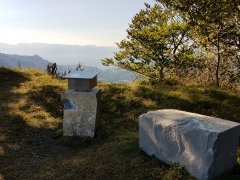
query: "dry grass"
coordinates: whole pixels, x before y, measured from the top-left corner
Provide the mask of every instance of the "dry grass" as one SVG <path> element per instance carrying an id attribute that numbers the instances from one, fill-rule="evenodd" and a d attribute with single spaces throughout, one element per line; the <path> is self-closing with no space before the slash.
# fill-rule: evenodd
<path id="1" fill-rule="evenodd" d="M 150 110 L 166 108 L 172 108 L 195 112 L 227 119 L 240 122 L 240 97 L 238 93 L 227 90 L 208 87 L 203 87 L 195 85 L 189 85 L 185 86 L 177 84 L 166 84 L 155 87 L 147 85 L 131 84 L 116 84 L 100 83 L 102 89 L 101 126 L 98 131 L 96 139 L 65 138 L 61 136 L 62 112 L 62 106 L 60 100 L 60 95 L 66 88 L 66 81 L 50 77 L 44 73 L 36 70 L 28 69 L 23 69 L 13 70 L 0 68 L 0 171 L 0 179 L 192 179 L 185 170 L 177 165 L 173 165 L 169 166 L 150 157 L 141 152 L 138 147 L 138 121 L 137 117 L 141 114 Z M 219 178 L 221 179 L 240 179 L 240 149 L 238 152 L 238 165 L 231 171 Z"/>

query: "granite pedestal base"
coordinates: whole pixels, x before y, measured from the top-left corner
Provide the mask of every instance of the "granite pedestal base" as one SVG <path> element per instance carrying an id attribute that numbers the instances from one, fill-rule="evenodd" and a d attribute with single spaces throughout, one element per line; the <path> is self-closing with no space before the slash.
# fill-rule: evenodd
<path id="1" fill-rule="evenodd" d="M 71 136 L 92 137 L 92 139 L 95 135 L 96 128 L 98 127 L 99 121 L 99 111 L 100 95 L 101 91 L 98 87 L 94 88 L 90 91 L 82 92 L 71 90 L 66 91 L 62 96 L 62 100 L 64 107 L 63 131 L 63 135 L 66 136 Z"/>

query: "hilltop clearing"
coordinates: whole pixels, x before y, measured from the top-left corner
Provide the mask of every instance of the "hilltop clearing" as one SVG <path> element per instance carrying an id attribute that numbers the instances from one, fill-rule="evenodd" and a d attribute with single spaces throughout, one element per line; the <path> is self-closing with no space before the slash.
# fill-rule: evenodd
<path id="1" fill-rule="evenodd" d="M 93 140 L 77 138 L 67 138 L 62 136 L 62 118 L 63 114 L 60 96 L 67 88 L 67 81 L 59 79 L 53 78 L 38 70 L 28 69 L 13 69 L 0 68 L 0 172 L 0 179 L 97 179 L 95 178 L 105 179 L 193 179 L 184 169 L 175 164 L 170 166 L 156 160 L 144 154 L 138 147 L 138 116 L 150 110 L 170 108 L 194 112 L 230 120 L 240 122 L 240 96 L 238 92 L 217 88 L 194 85 L 182 85 L 179 83 L 167 82 L 157 86 L 152 86 L 142 83 L 121 84 L 105 83 L 98 84 L 102 89 L 101 112 L 101 124 L 98 130 L 97 137 Z M 240 179 L 240 147 L 238 153 L 238 165 L 231 171 L 219 178 L 221 179 Z"/>

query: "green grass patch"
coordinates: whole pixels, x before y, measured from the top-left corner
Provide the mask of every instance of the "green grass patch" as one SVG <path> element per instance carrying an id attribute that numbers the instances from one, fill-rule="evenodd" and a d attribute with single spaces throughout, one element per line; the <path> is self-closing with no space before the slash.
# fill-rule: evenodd
<path id="1" fill-rule="evenodd" d="M 230 120 L 240 122 L 240 96 L 238 92 L 233 92 L 229 90 L 210 87 L 206 87 L 194 85 L 182 85 L 178 83 L 167 83 L 156 86 L 135 83 L 127 84 L 99 83 L 102 90 L 101 105 L 101 123 L 97 133 L 96 139 L 68 138 L 62 136 L 62 119 L 63 114 L 62 105 L 60 101 L 60 95 L 66 90 L 67 84 L 66 80 L 53 78 L 40 71 L 29 69 L 21 69 L 15 70 L 0 68 L 0 166 L 0 178 L 13 179 L 194 179 L 181 167 L 177 165 L 168 165 L 153 158 L 148 156 L 138 148 L 138 116 L 148 111 L 152 110 L 170 108 L 194 112 Z M 238 179 L 240 175 L 240 151 L 238 151 L 238 165 L 232 170 L 223 175 L 218 179 Z"/>

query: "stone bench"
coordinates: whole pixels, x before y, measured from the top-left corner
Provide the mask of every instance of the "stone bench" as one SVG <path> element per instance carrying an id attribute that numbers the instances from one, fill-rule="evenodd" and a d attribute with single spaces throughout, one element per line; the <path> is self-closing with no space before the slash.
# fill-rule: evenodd
<path id="1" fill-rule="evenodd" d="M 236 164 L 237 158 L 237 154 L 238 142 L 240 134 L 240 124 L 238 123 L 193 113 L 169 109 L 163 109 L 165 110 L 152 111 L 142 115 L 139 118 L 139 147 L 148 154 L 153 156 L 169 164 L 176 162 L 185 167 L 189 172 L 192 175 L 199 179 L 210 179 L 217 176 L 230 169 Z"/>

